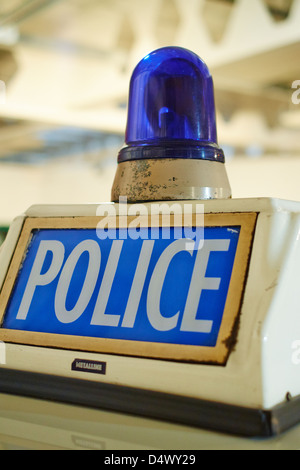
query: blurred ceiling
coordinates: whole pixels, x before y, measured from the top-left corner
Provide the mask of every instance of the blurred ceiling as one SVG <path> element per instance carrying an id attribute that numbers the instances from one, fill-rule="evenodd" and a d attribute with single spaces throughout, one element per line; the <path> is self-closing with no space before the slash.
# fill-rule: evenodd
<path id="1" fill-rule="evenodd" d="M 292 103 L 292 83 L 300 77 L 300 0 L 54 0 L 0 0 L 0 92 L 0 157 L 5 161 L 40 163 L 49 158 L 73 154 L 98 155 L 100 160 L 107 157 L 107 149 L 121 147 L 126 121 L 126 105 L 130 75 L 137 62 L 150 51 L 166 45 L 179 45 L 193 50 L 207 63 L 214 78 L 218 116 L 219 143 L 234 152 L 238 149 L 249 155 L 273 152 L 300 153 L 300 107 Z"/>

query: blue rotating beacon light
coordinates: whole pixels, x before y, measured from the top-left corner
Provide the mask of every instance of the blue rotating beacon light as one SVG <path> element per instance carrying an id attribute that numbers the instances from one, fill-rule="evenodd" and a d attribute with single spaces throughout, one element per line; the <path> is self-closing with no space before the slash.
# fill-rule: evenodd
<path id="1" fill-rule="evenodd" d="M 122 197 L 126 196 L 129 202 L 161 200 L 178 200 L 231 198 L 231 191 L 225 167 L 224 153 L 217 143 L 214 94 L 212 77 L 206 65 L 195 53 L 180 47 L 165 47 L 151 52 L 140 61 L 133 72 L 130 83 L 127 123 L 124 147 L 119 152 L 117 169 L 112 189 L 112 201 L 117 202 Z"/>

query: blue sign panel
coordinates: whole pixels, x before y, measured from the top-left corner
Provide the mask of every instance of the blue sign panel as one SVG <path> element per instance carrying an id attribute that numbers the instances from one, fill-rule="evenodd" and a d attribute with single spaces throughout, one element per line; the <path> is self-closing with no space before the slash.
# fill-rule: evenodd
<path id="1" fill-rule="evenodd" d="M 147 237 L 118 239 L 118 228 L 114 238 L 98 239 L 96 229 L 46 229 L 34 230 L 5 312 L 2 327 L 7 329 L 22 330 L 99 338 L 121 339 L 125 340 L 215 347 L 220 328 L 240 234 L 240 226 L 204 227 L 204 242 L 197 248 L 194 241 L 184 238 L 176 239 L 173 227 L 167 240 L 161 237 L 151 241 L 150 229 Z"/>

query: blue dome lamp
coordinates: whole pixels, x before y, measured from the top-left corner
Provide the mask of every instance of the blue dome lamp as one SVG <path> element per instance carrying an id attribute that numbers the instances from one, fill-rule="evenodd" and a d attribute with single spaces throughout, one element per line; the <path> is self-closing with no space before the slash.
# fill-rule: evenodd
<path id="1" fill-rule="evenodd" d="M 112 189 L 112 201 L 117 202 L 121 196 L 126 196 L 129 202 L 163 200 L 181 200 L 223 198 L 231 198 L 231 191 L 224 163 L 224 153 L 217 143 L 213 81 L 206 64 L 193 52 L 179 47 L 165 47 L 154 51 L 143 58 L 136 67 L 131 78 L 130 85 L 125 145 L 119 152 L 117 170 Z"/>

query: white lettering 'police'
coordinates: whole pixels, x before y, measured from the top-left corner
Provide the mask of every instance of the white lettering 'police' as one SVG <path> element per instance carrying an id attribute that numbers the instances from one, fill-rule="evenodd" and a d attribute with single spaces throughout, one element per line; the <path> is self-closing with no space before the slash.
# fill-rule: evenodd
<path id="1" fill-rule="evenodd" d="M 63 266 L 58 282 L 54 301 L 56 318 L 62 323 L 73 323 L 83 314 L 94 292 L 99 274 L 101 261 L 101 252 L 99 244 L 93 240 L 85 240 L 79 243 L 70 254 L 63 265 L 65 254 L 64 246 L 61 242 L 53 240 L 41 240 L 16 318 L 20 320 L 26 320 L 35 290 L 37 286 L 45 286 L 55 279 Z M 230 240 L 206 240 L 201 250 L 186 249 L 187 239 L 180 239 L 173 242 L 162 252 L 151 275 L 147 295 L 147 314 L 149 321 L 153 328 L 159 331 L 168 331 L 177 327 L 180 311 L 172 316 L 164 317 L 160 311 L 160 300 L 164 282 L 170 263 L 176 254 L 182 251 L 188 252 L 192 256 L 196 251 L 196 257 L 180 329 L 182 331 L 210 333 L 213 325 L 213 320 L 196 318 L 202 290 L 219 290 L 220 278 L 214 277 L 205 277 L 211 251 L 228 251 Z M 106 308 L 111 292 L 114 278 L 119 264 L 120 256 L 124 242 L 119 240 L 113 241 L 91 320 L 91 325 L 119 327 L 121 314 L 106 314 Z M 151 240 L 145 240 L 142 245 L 121 326 L 133 329 L 139 305 L 155 241 Z M 71 310 L 66 310 L 66 300 L 72 276 L 80 257 L 84 252 L 88 252 L 89 260 L 86 273 L 81 290 L 75 304 Z M 52 252 L 52 260 L 47 272 L 40 274 L 48 251 Z M 189 247 L 195 248 L 195 242 L 190 240 Z"/>

